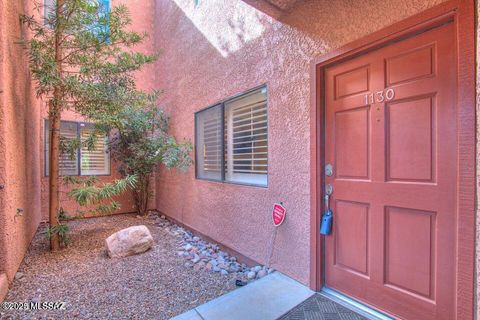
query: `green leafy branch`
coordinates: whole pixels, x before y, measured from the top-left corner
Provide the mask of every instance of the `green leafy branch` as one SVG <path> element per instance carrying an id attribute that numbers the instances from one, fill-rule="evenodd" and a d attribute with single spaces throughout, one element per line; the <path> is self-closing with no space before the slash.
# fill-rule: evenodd
<path id="1" fill-rule="evenodd" d="M 120 209 L 120 204 L 116 201 L 113 198 L 128 190 L 136 187 L 138 179 L 136 175 L 129 175 L 122 179 L 118 179 L 110 183 L 104 183 L 99 186 L 95 185 L 98 179 L 94 176 L 81 180 L 76 177 L 68 176 L 64 177 L 64 184 L 74 184 L 75 186 L 68 194 L 70 198 L 76 201 L 79 205 L 84 207 L 94 205 L 97 207 L 91 211 L 98 213 L 108 213 Z M 110 202 L 107 204 L 101 203 L 106 200 Z"/>
<path id="2" fill-rule="evenodd" d="M 70 241 L 70 239 L 68 235 L 69 230 L 70 230 L 68 225 L 66 224 L 59 224 L 52 227 L 48 227 L 46 231 L 46 235 L 47 239 L 51 239 L 51 238 L 54 234 L 58 234 L 58 235 L 63 246 L 67 246 Z"/>

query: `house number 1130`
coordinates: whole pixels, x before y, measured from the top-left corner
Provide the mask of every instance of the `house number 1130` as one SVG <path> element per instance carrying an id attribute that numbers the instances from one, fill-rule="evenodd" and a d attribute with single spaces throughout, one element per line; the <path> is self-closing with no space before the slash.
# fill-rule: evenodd
<path id="1" fill-rule="evenodd" d="M 373 93 L 369 93 L 365 94 L 365 104 L 367 104 L 380 103 L 393 100 L 395 96 L 395 92 L 394 89 L 390 88 L 390 89 L 382 91 L 378 91 Z"/>

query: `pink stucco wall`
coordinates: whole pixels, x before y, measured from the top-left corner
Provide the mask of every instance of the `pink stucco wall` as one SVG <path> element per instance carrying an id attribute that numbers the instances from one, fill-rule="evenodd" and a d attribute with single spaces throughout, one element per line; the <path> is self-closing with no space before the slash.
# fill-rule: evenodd
<path id="1" fill-rule="evenodd" d="M 7 282 L 12 280 L 17 268 L 21 261 L 40 219 L 40 154 L 40 110 L 36 104 L 27 66 L 27 60 L 20 45 L 15 44 L 23 33 L 19 18 L 19 14 L 26 12 L 30 9 L 30 1 L 0 1 L 0 174 L 0 183 L 4 188 L 0 190 L 0 301 Z"/>
<path id="2" fill-rule="evenodd" d="M 476 108 L 477 116 L 477 174 L 476 178 L 477 192 L 477 203 L 476 236 L 476 280 L 477 278 L 476 287 L 476 303 L 475 305 L 477 313 L 476 315 L 476 319 L 480 319 L 479 297 L 480 297 L 480 210 L 478 206 L 478 200 L 480 197 L 480 125 L 479 127 L 480 121 L 480 4 L 478 0 L 476 2 L 476 48 L 476 69 L 477 79 L 476 83 L 477 104 L 477 110 Z"/>
<path id="3" fill-rule="evenodd" d="M 195 8 L 194 1 L 186 0 L 158 1 L 156 11 L 156 46 L 165 51 L 157 67 L 158 83 L 165 92 L 162 102 L 171 115 L 173 134 L 194 141 L 194 113 L 217 102 L 262 84 L 268 84 L 269 168 L 269 188 L 260 188 L 196 180 L 193 167 L 186 175 L 162 169 L 157 181 L 157 209 L 254 260 L 264 263 L 271 234 L 273 230 L 270 219 L 272 204 L 283 200 L 288 212 L 286 223 L 279 229 L 272 261 L 273 267 L 304 283 L 309 284 L 310 252 L 310 96 L 310 64 L 313 58 L 442 2 L 441 0 L 413 0 L 385 1 L 373 0 L 351 1 L 298 1 L 292 9 L 280 13 L 271 11 L 259 1 L 223 0 L 202 1 Z"/>

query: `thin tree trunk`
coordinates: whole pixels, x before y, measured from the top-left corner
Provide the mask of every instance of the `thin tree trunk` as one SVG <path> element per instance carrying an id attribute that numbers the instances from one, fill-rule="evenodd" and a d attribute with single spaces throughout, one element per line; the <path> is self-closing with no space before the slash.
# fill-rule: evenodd
<path id="1" fill-rule="evenodd" d="M 148 175 L 145 179 L 144 193 L 143 198 L 143 205 L 142 209 L 143 213 L 141 214 L 145 215 L 146 214 L 148 209 L 149 191 L 149 186 L 150 178 Z"/>
<path id="2" fill-rule="evenodd" d="M 59 177 L 60 137 L 60 122 L 61 118 L 60 114 L 62 109 L 62 98 L 63 100 L 62 88 L 57 87 L 54 89 L 53 98 L 49 104 L 50 141 L 49 174 L 49 218 L 50 228 L 56 228 L 59 224 L 59 220 L 58 216 L 59 210 Z M 63 72 L 62 67 L 62 60 L 63 54 L 60 42 L 63 31 L 61 20 L 62 8 L 65 0 L 56 0 L 56 18 L 57 22 L 55 38 L 55 56 L 57 73 L 60 78 Z M 50 247 L 52 251 L 58 250 L 60 246 L 58 232 L 53 232 L 50 241 Z"/>
<path id="3" fill-rule="evenodd" d="M 149 187 L 149 177 L 140 176 L 138 179 L 137 186 L 132 190 L 134 198 L 135 205 L 137 212 L 137 214 L 141 215 L 145 215 L 147 211 L 148 207 L 148 203 L 149 195 L 148 197 Z"/>
<path id="4" fill-rule="evenodd" d="M 58 112 L 58 108 L 54 102 L 50 100 L 49 107 L 50 140 L 49 161 L 49 223 L 51 229 L 59 225 L 58 213 L 59 211 L 59 162 L 58 162 L 60 153 L 59 148 L 59 143 L 60 119 Z M 59 238 L 58 233 L 52 233 L 50 240 L 50 247 L 52 251 L 59 250 Z"/>

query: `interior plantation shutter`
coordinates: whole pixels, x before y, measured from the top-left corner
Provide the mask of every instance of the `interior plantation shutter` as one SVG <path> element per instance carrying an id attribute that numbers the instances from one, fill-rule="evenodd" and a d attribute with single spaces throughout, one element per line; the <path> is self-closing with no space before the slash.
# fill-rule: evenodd
<path id="1" fill-rule="evenodd" d="M 70 154 L 64 153 L 63 152 L 60 156 L 59 171 L 60 175 L 78 175 L 78 163 L 77 159 L 78 155 L 78 151 L 73 159 Z M 69 122 L 61 122 L 60 136 L 68 140 L 73 140 L 78 138 L 77 123 Z"/>
<path id="2" fill-rule="evenodd" d="M 64 176 L 67 175 L 78 175 L 78 151 L 72 159 L 70 154 L 65 153 L 61 153 L 59 159 L 59 174 Z M 68 122 L 62 121 L 60 129 L 60 136 L 64 139 L 70 140 L 78 138 L 77 132 L 77 123 L 72 122 Z M 49 133 L 49 122 L 45 120 L 45 168 L 46 172 L 45 175 L 48 175 L 49 169 L 49 151 L 50 145 L 49 140 L 50 136 Z"/>
<path id="3" fill-rule="evenodd" d="M 81 123 L 80 126 L 80 135 L 82 143 L 82 147 L 80 151 L 81 155 L 81 175 L 108 175 L 110 171 L 110 159 L 108 151 L 107 140 L 106 136 L 97 136 L 95 143 L 95 148 L 92 150 L 88 150 L 88 148 L 83 146 L 83 142 L 87 140 L 91 133 L 93 129 L 92 125 Z"/>
<path id="4" fill-rule="evenodd" d="M 262 88 L 251 93 L 230 101 L 225 104 L 226 150 L 225 162 L 226 166 L 226 181 L 267 186 L 268 160 L 268 133 L 266 88 Z"/>
<path id="5" fill-rule="evenodd" d="M 195 118 L 196 124 L 196 161 L 197 177 L 200 178 L 221 181 L 223 173 L 222 159 L 223 147 L 222 145 L 224 137 L 222 124 L 223 122 L 223 118 L 222 105 L 218 105 L 203 111 L 196 114 Z"/>
<path id="6" fill-rule="evenodd" d="M 56 0 L 44 0 L 43 2 L 43 6 L 44 22 L 46 26 L 47 24 L 47 18 L 48 18 L 50 14 L 54 14 L 55 12 L 55 10 Z"/>

